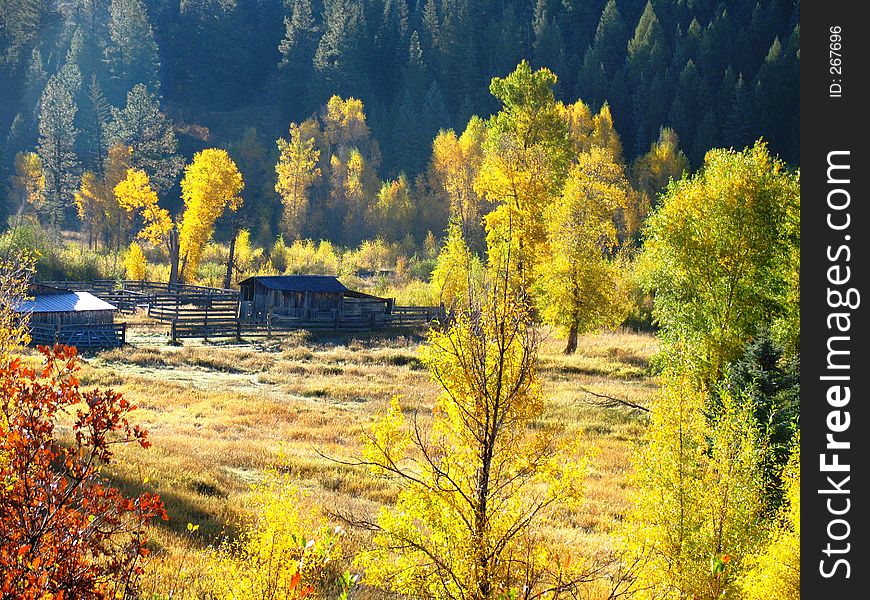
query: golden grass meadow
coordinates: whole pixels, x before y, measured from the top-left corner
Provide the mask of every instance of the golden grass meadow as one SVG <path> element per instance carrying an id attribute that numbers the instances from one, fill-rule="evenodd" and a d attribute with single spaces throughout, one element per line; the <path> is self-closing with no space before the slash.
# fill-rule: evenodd
<path id="1" fill-rule="evenodd" d="M 148 450 L 120 447 L 108 477 L 126 494 L 147 491 L 161 495 L 170 518 L 153 526 L 142 588 L 144 598 L 184 597 L 185 580 L 198 577 L 198 564 L 213 546 L 236 535 L 238 525 L 248 513 L 252 488 L 270 467 L 287 476 L 302 493 L 302 515 L 323 520 L 334 514 L 376 515 L 379 508 L 394 502 L 396 490 L 364 468 L 342 464 L 362 455 L 362 434 L 394 397 L 426 427 L 440 389 L 417 358 L 418 347 L 425 342 L 425 331 L 390 331 L 369 335 L 320 337 L 303 332 L 290 337 L 234 343 L 188 340 L 181 346 L 170 345 L 163 327 L 133 316 L 127 347 L 86 356 L 79 376 L 83 387 L 114 388 L 137 406 L 133 420 L 147 429 L 153 446 Z M 547 407 L 539 427 L 561 426 L 564 435 L 579 439 L 590 461 L 581 508 L 562 512 L 541 530 L 583 557 L 618 549 L 616 526 L 629 506 L 631 458 L 647 424 L 646 413 L 621 406 L 603 407 L 590 392 L 648 406 L 658 389 L 650 364 L 659 347 L 653 335 L 623 331 L 582 336 L 576 355 L 563 355 L 563 343 L 543 328 L 538 367 Z M 343 568 L 353 569 L 352 556 L 366 541 L 366 533 L 345 528 Z"/>

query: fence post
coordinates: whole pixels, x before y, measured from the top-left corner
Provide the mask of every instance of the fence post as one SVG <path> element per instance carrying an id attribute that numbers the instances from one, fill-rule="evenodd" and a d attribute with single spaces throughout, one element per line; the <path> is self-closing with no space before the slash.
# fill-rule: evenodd
<path id="1" fill-rule="evenodd" d="M 173 319 L 171 323 L 170 331 L 171 341 L 173 344 L 177 343 L 176 326 L 176 320 Z"/>
<path id="2" fill-rule="evenodd" d="M 267 339 L 271 339 L 272 314 L 271 309 L 267 314 L 267 320 L 266 318 L 267 326 Z"/>
<path id="3" fill-rule="evenodd" d="M 236 340 L 240 342 L 241 340 L 241 320 L 237 318 L 236 323 Z"/>

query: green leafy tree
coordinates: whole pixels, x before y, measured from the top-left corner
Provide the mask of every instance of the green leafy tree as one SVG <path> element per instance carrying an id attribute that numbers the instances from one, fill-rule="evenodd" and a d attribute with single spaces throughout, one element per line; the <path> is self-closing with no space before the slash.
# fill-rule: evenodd
<path id="1" fill-rule="evenodd" d="M 707 154 L 703 169 L 692 177 L 671 184 L 648 224 L 643 260 L 648 288 L 655 291 L 654 316 L 667 343 L 689 354 L 699 381 L 710 383 L 719 378 L 726 363 L 738 357 L 745 344 L 771 322 L 784 336 L 783 344 L 796 349 L 794 339 L 799 303 L 796 286 L 799 269 L 799 174 L 790 172 L 782 161 L 770 156 L 765 143 L 759 142 L 743 151 L 715 150 Z"/>

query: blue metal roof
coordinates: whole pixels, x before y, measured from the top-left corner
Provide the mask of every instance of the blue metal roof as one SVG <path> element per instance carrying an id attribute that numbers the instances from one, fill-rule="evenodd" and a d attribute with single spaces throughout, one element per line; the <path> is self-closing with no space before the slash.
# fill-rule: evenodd
<path id="1" fill-rule="evenodd" d="M 325 292 L 338 293 L 350 291 L 333 276 L 321 275 L 288 275 L 286 276 L 254 276 L 239 282 L 239 286 L 250 283 L 257 282 L 269 289 L 282 291 L 301 292 Z"/>
<path id="2" fill-rule="evenodd" d="M 36 295 L 31 299 L 22 301 L 15 307 L 15 311 L 21 313 L 73 312 L 86 311 L 118 310 L 115 306 L 87 292 L 65 292 L 57 293 Z"/>

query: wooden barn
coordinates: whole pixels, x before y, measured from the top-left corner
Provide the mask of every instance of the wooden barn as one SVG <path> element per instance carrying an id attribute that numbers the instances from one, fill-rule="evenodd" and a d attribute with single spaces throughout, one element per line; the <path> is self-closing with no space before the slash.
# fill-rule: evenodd
<path id="1" fill-rule="evenodd" d="M 125 343 L 126 327 L 124 323 L 114 323 L 114 314 L 118 311 L 115 306 L 98 298 L 90 293 L 81 291 L 72 291 L 40 284 L 32 284 L 28 291 L 28 299 L 21 302 L 15 308 L 15 312 L 27 318 L 33 344 L 50 344 L 59 343 L 76 347 L 81 349 L 90 348 L 117 347 Z"/>
<path id="2" fill-rule="evenodd" d="M 383 298 L 352 290 L 343 285 L 336 277 L 324 275 L 291 275 L 287 276 L 254 276 L 239 282 L 240 292 L 240 319 L 247 322 L 263 322 L 270 318 L 291 319 L 302 321 L 323 321 L 332 320 L 338 323 L 357 323 L 382 324 L 393 307 L 393 299 Z"/>

